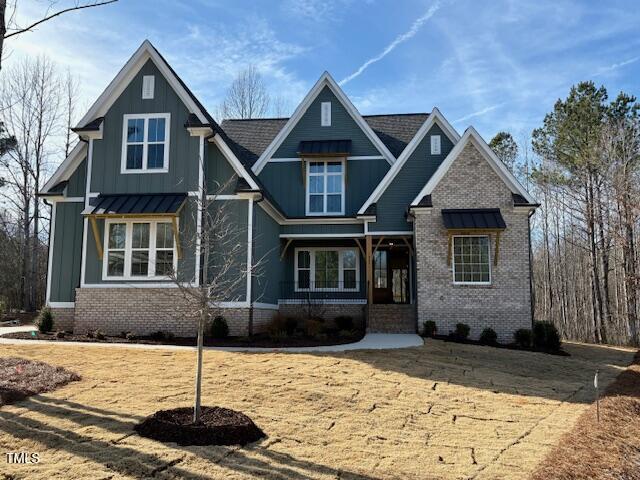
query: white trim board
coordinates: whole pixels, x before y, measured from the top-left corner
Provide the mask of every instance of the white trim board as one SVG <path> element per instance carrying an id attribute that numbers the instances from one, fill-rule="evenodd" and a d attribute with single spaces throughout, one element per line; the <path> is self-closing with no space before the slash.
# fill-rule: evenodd
<path id="1" fill-rule="evenodd" d="M 357 213 L 362 215 L 371 204 L 377 202 L 397 175 L 412 154 L 434 124 L 438 125 L 450 139 L 455 146 L 461 137 L 440 112 L 437 108 L 434 108 L 420 128 L 398 158 Z"/>
<path id="2" fill-rule="evenodd" d="M 360 233 L 337 233 L 335 234 L 280 234 L 279 238 L 305 239 L 327 239 L 350 238 L 364 238 L 366 234 Z"/>
<path id="3" fill-rule="evenodd" d="M 316 303 L 323 304 L 366 304 L 368 300 L 364 299 L 318 299 L 313 301 Z M 291 305 L 308 304 L 308 301 L 303 299 L 278 299 L 278 305 Z"/>
<path id="4" fill-rule="evenodd" d="M 411 203 L 411 205 L 417 205 L 424 196 L 432 193 L 435 188 L 445 175 L 453 163 L 462 152 L 468 143 L 472 142 L 473 144 L 488 162 L 489 164 L 496 173 L 511 190 L 513 193 L 517 193 L 523 196 L 529 203 L 533 204 L 537 203 L 534 199 L 506 167 L 480 135 L 473 127 L 468 127 L 461 138 L 420 192 Z"/>
<path id="5" fill-rule="evenodd" d="M 55 237 L 56 218 L 57 204 L 53 202 L 50 223 L 49 234 L 48 257 L 48 269 L 47 273 L 46 294 L 46 304 L 49 305 L 50 303 L 51 292 L 52 272 L 53 257 Z"/>
<path id="6" fill-rule="evenodd" d="M 46 305 L 51 308 L 75 308 L 75 302 L 47 302 Z"/>
<path id="7" fill-rule="evenodd" d="M 209 141 L 215 144 L 220 150 L 223 155 L 231 165 L 237 175 L 245 179 L 254 190 L 261 190 L 253 178 L 247 171 L 243 165 L 219 134 L 215 134 Z"/>
<path id="8" fill-rule="evenodd" d="M 386 158 L 380 155 L 370 155 L 368 156 L 347 156 L 346 160 L 350 161 L 369 160 L 376 160 L 380 159 L 381 160 Z M 301 157 L 285 157 L 281 158 L 271 158 L 268 163 L 280 163 L 295 162 L 299 162 L 302 160 Z M 310 156 L 305 158 L 311 158 Z"/>
<path id="9" fill-rule="evenodd" d="M 391 164 L 395 163 L 395 158 L 393 155 L 366 122 L 349 99 L 328 72 L 325 71 L 295 110 L 293 114 L 253 166 L 252 169 L 255 174 L 259 174 L 270 159 L 306 112 L 311 104 L 326 85 L 329 88 L 369 139 L 385 159 Z"/>

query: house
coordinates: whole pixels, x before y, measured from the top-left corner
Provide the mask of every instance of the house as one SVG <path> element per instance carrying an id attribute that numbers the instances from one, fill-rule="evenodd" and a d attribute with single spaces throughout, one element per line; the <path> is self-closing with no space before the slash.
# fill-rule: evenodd
<path id="1" fill-rule="evenodd" d="M 247 274 L 240 288 L 219 305 L 235 334 L 261 330 L 277 310 L 292 315 L 313 304 L 327 320 L 341 314 L 365 319 L 369 332 L 415 332 L 424 320 L 434 320 L 444 334 L 459 322 L 468 324 L 476 338 L 484 327 L 492 327 L 503 341 L 511 338 L 514 330 L 532 325 L 529 221 L 537 204 L 471 126 L 461 136 L 435 107 L 431 113 L 362 116 L 330 75 L 324 73 L 289 118 L 215 121 L 151 43 L 145 41 L 95 102 L 74 130 L 81 140 L 43 188 L 41 196 L 53 207 L 46 300 L 56 316 L 57 327 L 82 331 L 99 328 L 108 333 L 170 331 L 178 335 L 193 335 L 196 327 L 181 312 L 179 302 L 166 293 L 177 286 L 167 276 L 174 270 L 185 284 L 198 285 L 201 280 L 201 248 L 187 245 L 185 232 L 201 228 L 195 200 L 201 187 L 232 183 L 232 188 L 213 197 L 230 208 L 233 220 L 246 231 L 238 275 Z M 257 276 L 250 268 L 256 258 L 262 259 L 263 273 Z"/>

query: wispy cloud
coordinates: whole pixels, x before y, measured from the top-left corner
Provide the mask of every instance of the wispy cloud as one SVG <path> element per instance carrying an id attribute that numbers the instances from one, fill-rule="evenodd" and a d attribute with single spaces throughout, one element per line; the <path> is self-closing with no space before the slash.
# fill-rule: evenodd
<path id="1" fill-rule="evenodd" d="M 609 73 L 623 67 L 634 63 L 640 60 L 640 56 L 637 56 L 630 59 L 620 62 L 609 65 L 601 68 L 596 72 L 591 75 L 597 76 Z"/>
<path id="2" fill-rule="evenodd" d="M 499 104 L 493 105 L 471 113 L 455 120 L 451 123 L 458 123 L 477 117 L 484 115 L 490 112 L 499 108 L 504 105 L 504 102 Z"/>
<path id="3" fill-rule="evenodd" d="M 436 1 L 427 11 L 427 12 L 413 22 L 409 30 L 398 36 L 379 54 L 363 63 L 355 72 L 341 80 L 338 84 L 343 85 L 354 79 L 360 75 L 371 65 L 381 60 L 394 50 L 399 45 L 415 36 L 422 27 L 440 8 L 440 2 Z"/>

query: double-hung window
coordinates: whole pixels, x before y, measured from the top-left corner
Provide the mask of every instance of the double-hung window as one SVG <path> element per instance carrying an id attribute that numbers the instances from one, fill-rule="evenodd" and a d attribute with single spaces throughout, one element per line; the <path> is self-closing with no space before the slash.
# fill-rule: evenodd
<path id="1" fill-rule="evenodd" d="M 346 248 L 296 248 L 295 269 L 296 291 L 356 291 L 359 287 L 359 263 L 357 250 Z"/>
<path id="2" fill-rule="evenodd" d="M 166 279 L 177 269 L 177 260 L 175 240 L 172 223 L 164 220 L 144 221 L 137 220 L 133 221 L 107 220 L 105 226 L 105 236 L 106 256 L 103 267 L 103 280 L 127 279 L 126 280 Z"/>
<path id="3" fill-rule="evenodd" d="M 160 173 L 168 171 L 169 157 L 170 122 L 170 113 L 161 114 L 128 114 L 123 117 L 123 142 L 121 169 L 121 173 Z"/>
<path id="4" fill-rule="evenodd" d="M 345 166 L 343 161 L 309 161 L 307 168 L 307 176 L 306 211 L 307 215 L 344 215 L 344 209 L 345 199 L 344 192 L 345 187 L 344 176 L 344 170 Z"/>
<path id="5" fill-rule="evenodd" d="M 482 284 L 487 285 L 491 283 L 490 244 L 488 236 L 453 236 L 453 269 L 454 283 L 459 284 Z"/>

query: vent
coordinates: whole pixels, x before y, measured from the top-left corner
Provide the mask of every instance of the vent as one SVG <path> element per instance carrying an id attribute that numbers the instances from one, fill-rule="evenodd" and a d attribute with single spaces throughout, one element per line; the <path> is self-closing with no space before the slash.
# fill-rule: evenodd
<path id="1" fill-rule="evenodd" d="M 155 77 L 152 75 L 144 75 L 143 78 L 142 95 L 142 99 L 154 99 L 154 91 Z"/>
<path id="2" fill-rule="evenodd" d="M 331 126 L 331 102 L 322 102 L 321 105 L 321 126 Z"/>
<path id="3" fill-rule="evenodd" d="M 441 153 L 441 139 L 440 135 L 432 135 L 430 138 L 430 145 L 431 155 L 440 155 Z"/>

